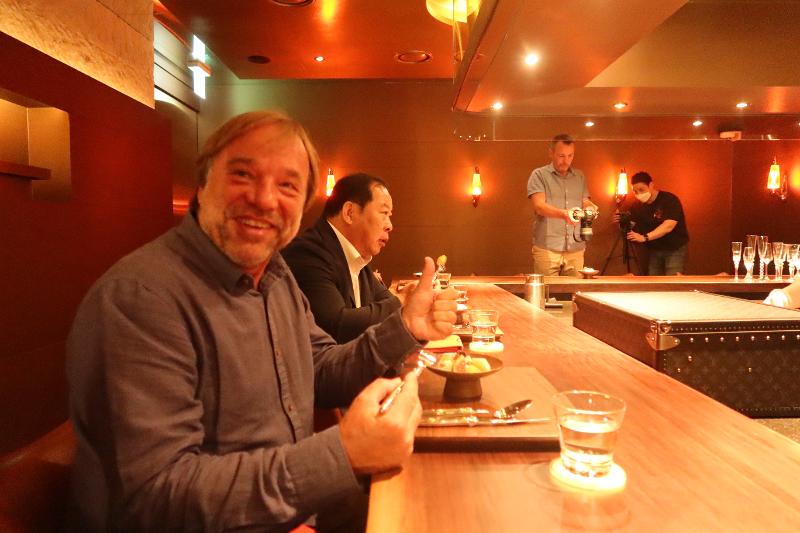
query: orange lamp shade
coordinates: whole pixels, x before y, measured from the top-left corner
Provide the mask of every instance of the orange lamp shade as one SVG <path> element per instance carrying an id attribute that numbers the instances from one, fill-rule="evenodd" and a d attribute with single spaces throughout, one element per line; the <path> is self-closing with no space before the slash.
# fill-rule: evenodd
<path id="1" fill-rule="evenodd" d="M 624 168 L 622 168 L 619 174 L 616 191 L 617 195 L 625 196 L 628 192 L 628 177 L 626 172 Z"/>
<path id="2" fill-rule="evenodd" d="M 331 196 L 333 189 L 335 185 L 335 177 L 333 173 L 332 168 L 329 168 L 326 183 L 326 196 L 329 197 Z"/>
<path id="3" fill-rule="evenodd" d="M 472 182 L 472 194 L 480 196 L 482 193 L 482 189 L 481 178 L 479 170 L 477 166 L 476 166 L 473 173 Z"/>
<path id="4" fill-rule="evenodd" d="M 780 167 L 775 158 L 770 168 L 768 175 L 768 179 L 767 188 L 772 191 L 778 191 L 781 187 L 781 180 Z"/>
<path id="5" fill-rule="evenodd" d="M 478 202 L 482 193 L 482 189 L 481 178 L 479 170 L 477 166 L 474 169 L 472 180 L 472 192 L 473 206 L 477 207 Z"/>

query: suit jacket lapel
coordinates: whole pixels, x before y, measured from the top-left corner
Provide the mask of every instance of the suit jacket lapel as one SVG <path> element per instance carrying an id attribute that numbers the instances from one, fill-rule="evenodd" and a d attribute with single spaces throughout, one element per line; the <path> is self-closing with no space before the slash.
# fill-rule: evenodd
<path id="1" fill-rule="evenodd" d="M 321 217 L 317 224 L 317 228 L 324 246 L 330 251 L 335 260 L 335 264 L 333 265 L 336 269 L 340 285 L 346 289 L 346 294 L 345 298 L 347 302 L 351 307 L 355 308 L 355 300 L 354 291 L 345 254 L 339 241 L 331 226 L 325 218 Z M 365 300 L 362 293 L 362 301 Z M 359 275 L 363 274 L 363 269 Z"/>

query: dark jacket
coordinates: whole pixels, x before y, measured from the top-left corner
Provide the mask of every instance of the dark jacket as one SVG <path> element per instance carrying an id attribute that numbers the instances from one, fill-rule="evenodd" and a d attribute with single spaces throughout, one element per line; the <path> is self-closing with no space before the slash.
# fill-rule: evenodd
<path id="1" fill-rule="evenodd" d="M 294 239 L 281 253 L 292 271 L 299 286 L 309 300 L 316 323 L 340 343 L 354 339 L 370 326 L 380 322 L 401 306 L 399 300 L 378 280 L 369 266 L 364 267 L 359 274 L 362 307 L 356 309 L 353 289 L 345 255 L 337 237 L 327 220 L 322 216 L 317 223 Z"/>

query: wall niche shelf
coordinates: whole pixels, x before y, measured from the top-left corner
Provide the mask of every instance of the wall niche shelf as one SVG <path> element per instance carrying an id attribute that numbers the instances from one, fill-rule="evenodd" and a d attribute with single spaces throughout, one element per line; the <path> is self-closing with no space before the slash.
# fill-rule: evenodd
<path id="1" fill-rule="evenodd" d="M 10 177 L 37 180 L 47 180 L 51 178 L 51 169 L 21 164 L 0 160 L 0 175 L 5 175 Z"/>
<path id="2" fill-rule="evenodd" d="M 23 179 L 30 180 L 32 198 L 42 200 L 65 200 L 71 197 L 70 125 L 69 115 L 66 111 L 44 104 L 22 95 L 0 88 L 0 179 Z"/>

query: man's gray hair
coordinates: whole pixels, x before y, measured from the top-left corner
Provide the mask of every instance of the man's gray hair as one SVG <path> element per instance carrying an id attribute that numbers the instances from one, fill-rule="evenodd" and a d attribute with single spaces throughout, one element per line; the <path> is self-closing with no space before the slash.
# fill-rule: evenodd
<path id="1" fill-rule="evenodd" d="M 570 145 L 574 143 L 574 140 L 569 134 L 563 133 L 554 136 L 550 142 L 550 148 L 553 149 L 555 148 L 556 144 L 560 142 L 566 145 Z"/>

